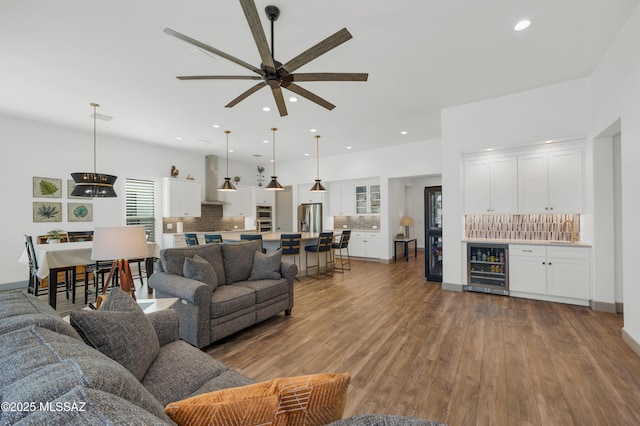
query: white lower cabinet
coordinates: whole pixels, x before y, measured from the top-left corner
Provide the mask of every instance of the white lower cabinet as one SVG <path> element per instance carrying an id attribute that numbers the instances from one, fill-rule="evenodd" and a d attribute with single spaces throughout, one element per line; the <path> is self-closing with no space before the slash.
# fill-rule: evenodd
<path id="1" fill-rule="evenodd" d="M 375 258 L 380 258 L 381 256 L 383 246 L 382 244 L 383 240 L 380 236 L 380 233 L 364 232 L 352 232 L 349 242 L 349 256 Z"/>
<path id="2" fill-rule="evenodd" d="M 545 300 L 588 306 L 590 301 L 590 248 L 584 247 L 529 245 L 509 245 L 509 291 L 511 296 L 535 298 Z"/>

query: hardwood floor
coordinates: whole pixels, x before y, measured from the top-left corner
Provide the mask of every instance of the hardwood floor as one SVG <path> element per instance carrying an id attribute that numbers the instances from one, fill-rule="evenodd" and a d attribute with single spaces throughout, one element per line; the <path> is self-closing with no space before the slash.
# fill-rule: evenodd
<path id="1" fill-rule="evenodd" d="M 598 312 L 582 307 L 475 293 L 442 291 L 440 283 L 425 282 L 423 254 L 419 253 L 417 259 L 388 264 L 352 260 L 352 271 L 320 279 L 306 278 L 296 284 L 295 306 L 291 317 L 281 314 L 204 349 L 234 369 L 259 381 L 277 377 L 329 372 L 349 372 L 352 376 L 345 416 L 369 412 L 405 415 L 436 420 L 452 425 L 605 425 L 640 424 L 640 359 L 621 339 L 622 315 Z M 146 286 L 136 291 L 139 298 L 146 298 Z"/>

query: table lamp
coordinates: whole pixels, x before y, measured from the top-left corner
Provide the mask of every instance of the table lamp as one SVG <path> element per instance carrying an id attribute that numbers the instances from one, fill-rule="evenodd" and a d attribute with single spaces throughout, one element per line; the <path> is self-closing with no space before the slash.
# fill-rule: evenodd
<path id="1" fill-rule="evenodd" d="M 410 217 L 403 217 L 401 220 L 400 225 L 405 227 L 405 238 L 409 238 L 409 228 L 413 223 L 412 218 Z"/>
<path id="2" fill-rule="evenodd" d="M 130 294 L 135 300 L 135 287 L 129 265 L 128 259 L 147 257 L 148 253 L 145 230 L 143 226 L 128 226 L 126 227 L 115 227 L 95 228 L 94 232 L 91 259 L 97 261 L 113 261 L 109 275 L 104 287 L 102 297 L 97 300 L 96 305 L 99 309 L 99 306 L 106 296 L 107 289 L 115 273 L 119 273 L 119 280 L 121 289 Z"/>

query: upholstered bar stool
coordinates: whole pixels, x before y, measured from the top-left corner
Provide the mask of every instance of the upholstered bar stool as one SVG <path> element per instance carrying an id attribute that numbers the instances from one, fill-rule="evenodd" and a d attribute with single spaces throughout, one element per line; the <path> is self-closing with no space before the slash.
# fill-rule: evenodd
<path id="1" fill-rule="evenodd" d="M 332 272 L 332 263 L 333 259 L 332 254 L 333 232 L 321 232 L 315 245 L 305 246 L 305 252 L 306 274 L 309 275 L 309 270 L 317 267 L 317 275 L 319 278 L 320 272 L 320 263 L 321 253 L 324 253 L 327 273 Z M 316 263 L 312 265 L 310 265 L 308 257 L 309 253 L 315 253 Z"/>
<path id="2" fill-rule="evenodd" d="M 258 240 L 260 241 L 262 253 L 266 253 L 266 249 L 263 246 L 263 242 L 262 244 L 263 239 L 261 234 L 241 234 L 240 236 L 241 240 L 245 240 L 249 241 Z"/>
<path id="3" fill-rule="evenodd" d="M 298 234 L 281 234 L 280 239 L 280 249 L 282 256 L 292 256 L 293 260 L 293 263 L 297 265 L 300 270 L 300 262 L 301 234 L 297 233 Z M 298 263 L 296 263 L 296 255 L 298 258 Z M 300 280 L 298 276 L 296 276 L 296 280 Z"/>
<path id="4" fill-rule="evenodd" d="M 196 234 L 194 233 L 185 233 L 184 236 L 188 247 L 189 246 L 195 246 L 199 245 L 198 239 Z"/>
<path id="5" fill-rule="evenodd" d="M 332 246 L 334 258 L 334 269 L 342 273 L 346 270 L 351 270 L 350 262 L 350 258 L 349 254 L 348 245 L 351 233 L 351 230 L 343 230 L 341 234 L 338 242 L 333 242 Z M 339 254 L 340 267 L 337 266 L 336 258 Z M 343 252 L 343 250 L 346 250 L 346 262 Z M 348 264 L 348 268 L 344 267 Z"/>
<path id="6" fill-rule="evenodd" d="M 216 243 L 222 243 L 223 241 L 221 234 L 204 234 L 205 242 L 205 244 Z"/>

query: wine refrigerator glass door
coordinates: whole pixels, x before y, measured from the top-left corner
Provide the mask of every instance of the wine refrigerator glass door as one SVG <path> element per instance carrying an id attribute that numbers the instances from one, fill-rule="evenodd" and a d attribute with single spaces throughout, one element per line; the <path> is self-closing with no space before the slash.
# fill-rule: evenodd
<path id="1" fill-rule="evenodd" d="M 433 281 L 442 282 L 442 261 L 443 257 L 442 246 L 442 190 L 441 186 L 435 186 L 433 187 L 425 187 L 424 193 L 425 207 L 425 276 L 428 281 Z"/>

